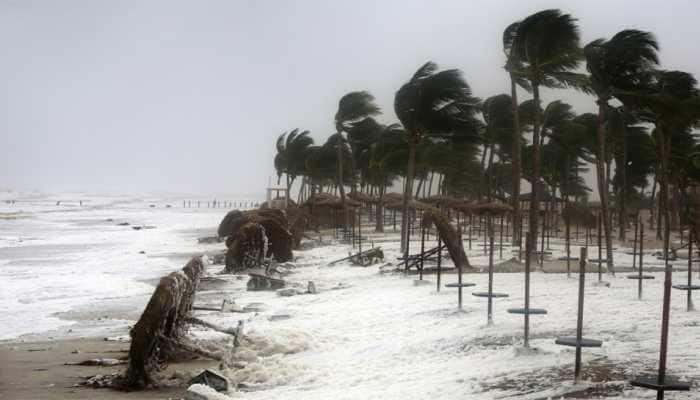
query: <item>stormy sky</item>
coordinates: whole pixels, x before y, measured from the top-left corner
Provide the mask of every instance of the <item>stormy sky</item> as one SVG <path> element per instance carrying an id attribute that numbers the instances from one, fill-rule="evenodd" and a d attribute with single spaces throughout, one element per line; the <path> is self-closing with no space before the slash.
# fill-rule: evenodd
<path id="1" fill-rule="evenodd" d="M 442 67 L 462 69 L 475 94 L 483 98 L 510 90 L 503 68 L 501 32 L 510 23 L 545 8 L 559 8 L 578 17 L 583 43 L 601 37 L 609 37 L 625 27 L 653 31 L 661 44 L 662 68 L 684 70 L 700 76 L 698 47 L 700 3 L 691 0 L 643 1 L 520 1 L 411 0 L 181 1 L 5 0 L 0 2 L 1 91 L 0 109 L 0 189 L 56 191 L 75 190 L 119 192 L 261 193 L 273 173 L 274 141 L 279 134 L 296 127 L 310 130 L 317 142 L 323 142 L 333 129 L 333 118 L 339 97 L 352 90 L 370 90 L 384 111 L 381 122 L 395 122 L 393 94 L 422 63 L 432 59 Z M 593 98 L 570 91 L 544 91 L 544 101 L 560 98 L 573 104 L 577 113 L 594 111 Z"/>

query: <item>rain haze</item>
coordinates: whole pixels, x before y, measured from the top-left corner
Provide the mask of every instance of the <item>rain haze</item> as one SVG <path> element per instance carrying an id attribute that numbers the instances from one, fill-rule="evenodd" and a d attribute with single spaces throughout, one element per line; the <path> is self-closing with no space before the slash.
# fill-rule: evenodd
<path id="1" fill-rule="evenodd" d="M 53 191 L 82 190 L 118 192 L 259 193 L 275 174 L 272 162 L 276 136 L 294 128 L 310 129 L 315 140 L 322 143 L 333 131 L 333 118 L 340 96 L 357 89 L 373 92 L 383 112 L 380 122 L 397 122 L 393 107 L 394 92 L 428 59 L 445 68 L 461 68 L 475 95 L 482 98 L 509 91 L 501 40 L 503 29 L 512 22 L 544 8 L 559 8 L 578 18 L 583 44 L 600 37 L 608 38 L 625 27 L 653 31 L 660 42 L 662 67 L 700 74 L 696 38 L 700 37 L 699 4 L 692 1 L 643 2 L 639 1 L 398 1 L 138 1 L 3 1 L 0 7 L 0 38 L 4 55 L 0 70 L 4 77 L 0 134 L 0 189 Z M 544 91 L 544 101 L 560 98 L 572 104 L 577 113 L 594 111 L 594 98 L 568 91 Z"/>

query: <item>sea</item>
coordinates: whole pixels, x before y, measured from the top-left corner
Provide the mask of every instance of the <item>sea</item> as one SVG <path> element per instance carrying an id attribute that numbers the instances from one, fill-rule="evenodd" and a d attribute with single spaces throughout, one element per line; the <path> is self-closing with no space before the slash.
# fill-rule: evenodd
<path id="1" fill-rule="evenodd" d="M 189 195 L 155 194 L 126 195 L 79 193 L 63 193 L 59 194 L 0 192 L 0 340 L 24 340 L 42 338 L 91 336 L 124 330 L 137 319 L 160 276 L 183 267 L 189 258 L 208 250 L 215 251 L 223 249 L 221 243 L 204 245 L 198 242 L 198 237 L 215 236 L 219 222 L 230 208 L 246 208 L 262 200 L 253 196 L 229 195 Z"/>

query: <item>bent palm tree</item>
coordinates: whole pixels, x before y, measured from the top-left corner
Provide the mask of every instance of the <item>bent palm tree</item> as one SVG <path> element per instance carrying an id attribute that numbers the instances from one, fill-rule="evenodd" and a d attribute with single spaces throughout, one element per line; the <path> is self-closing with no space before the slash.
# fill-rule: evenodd
<path id="1" fill-rule="evenodd" d="M 608 103 L 615 95 L 616 91 L 633 91 L 647 88 L 651 76 L 651 72 L 658 63 L 658 44 L 651 33 L 634 30 L 623 30 L 608 41 L 601 39 L 596 40 L 586 45 L 584 49 L 587 70 L 590 74 L 590 85 L 597 98 L 598 109 L 597 130 L 597 158 L 596 167 L 598 186 L 606 240 L 607 269 L 614 272 L 612 245 L 612 229 L 608 201 L 608 189 L 607 174 L 605 167 L 606 152 L 605 147 L 605 126 L 606 114 L 610 108 Z"/>
<path id="2" fill-rule="evenodd" d="M 282 173 L 286 173 L 286 202 L 287 208 L 290 204 L 290 189 L 296 177 L 303 174 L 305 167 L 304 165 L 306 156 L 306 151 L 309 146 L 313 145 L 313 140 L 309 135 L 309 131 L 304 131 L 300 133 L 298 128 L 279 136 L 276 143 L 277 153 L 274 160 L 274 164 L 278 175 L 278 185 L 281 178 Z"/>
<path id="3" fill-rule="evenodd" d="M 343 142 L 344 139 L 342 134 L 350 128 L 352 124 L 374 115 L 380 114 L 380 109 L 374 102 L 374 96 L 368 92 L 364 91 L 357 91 L 348 93 L 340 99 L 338 108 L 334 120 L 339 142 Z M 338 178 L 338 188 L 340 193 L 345 223 L 345 230 L 350 224 L 350 217 L 346 202 L 343 178 L 343 163 L 342 146 L 338 142 L 337 151 L 337 158 L 338 166 L 337 170 Z M 352 172 L 351 185 L 353 192 L 355 189 L 355 171 Z"/>
<path id="4" fill-rule="evenodd" d="M 542 126 L 540 103 L 540 87 L 561 88 L 585 88 L 585 80 L 583 76 L 571 71 L 577 68 L 581 57 L 579 46 L 579 32 L 574 18 L 555 9 L 549 9 L 531 15 L 518 23 L 510 41 L 511 56 L 514 61 L 508 70 L 516 77 L 527 80 L 532 90 L 535 109 L 533 124 L 532 156 L 533 160 L 532 186 L 529 214 L 529 231 L 537 238 L 537 219 L 539 208 L 538 196 L 540 179 L 540 134 Z"/>
<path id="5" fill-rule="evenodd" d="M 402 226 L 402 238 L 404 257 L 408 256 L 407 230 L 408 204 L 412 196 L 412 187 L 415 171 L 416 147 L 424 136 L 442 136 L 447 137 L 460 135 L 464 140 L 475 139 L 478 135 L 478 122 L 474 116 L 478 111 L 479 100 L 472 96 L 471 89 L 463 77 L 461 71 L 454 69 L 437 72 L 438 66 L 432 62 L 428 62 L 416 71 L 412 78 L 397 91 L 394 104 L 395 113 L 407 131 L 408 153 L 408 161 L 406 181 L 403 199 Z"/>

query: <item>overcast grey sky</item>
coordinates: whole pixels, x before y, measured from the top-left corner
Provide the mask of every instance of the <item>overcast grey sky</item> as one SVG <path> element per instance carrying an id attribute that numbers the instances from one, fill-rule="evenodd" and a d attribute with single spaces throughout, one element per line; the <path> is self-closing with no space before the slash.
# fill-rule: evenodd
<path id="1" fill-rule="evenodd" d="M 67 190 L 261 193 L 273 171 L 274 141 L 281 132 L 297 127 L 310 130 L 315 139 L 322 142 L 331 132 L 338 99 L 350 90 L 371 90 L 384 111 L 383 122 L 396 122 L 392 104 L 395 91 L 424 61 L 433 60 L 443 68 L 461 68 L 476 95 L 483 98 L 510 90 L 502 65 L 501 33 L 508 24 L 544 8 L 559 8 L 578 17 L 584 43 L 599 37 L 609 37 L 623 28 L 650 30 L 659 37 L 663 68 L 687 70 L 699 77 L 700 1 L 464 1 L 407 0 L 303 1 L 147 1 L 55 1 L 5 0 L 0 2 L 1 90 L 0 111 L 0 189 L 60 191 Z M 594 99 L 568 91 L 546 91 L 545 102 L 560 97 L 572 103 L 578 113 L 593 111 Z"/>

